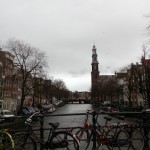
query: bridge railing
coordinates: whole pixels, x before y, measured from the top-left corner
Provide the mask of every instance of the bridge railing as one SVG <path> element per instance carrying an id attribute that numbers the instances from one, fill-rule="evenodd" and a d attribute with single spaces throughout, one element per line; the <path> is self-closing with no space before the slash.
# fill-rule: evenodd
<path id="1" fill-rule="evenodd" d="M 145 140 L 144 142 L 145 142 L 144 146 L 145 144 L 144 150 L 149 150 L 150 148 L 148 142 L 150 142 L 148 136 L 149 131 L 150 133 L 150 112 L 143 111 L 141 112 L 102 112 L 98 113 L 98 115 L 107 114 L 105 115 L 110 115 L 115 117 L 117 115 L 124 115 L 141 116 L 141 120 L 143 121 L 143 128 Z M 45 118 L 50 117 L 67 116 L 75 116 L 79 115 L 79 116 L 83 115 L 83 116 L 87 113 L 77 113 L 61 114 L 46 114 L 46 115 L 42 113 L 42 115 L 38 116 L 36 116 L 40 118 L 39 123 L 39 128 L 35 130 L 40 132 L 40 138 L 43 139 L 44 139 L 45 130 L 49 130 L 49 128 L 45 128 L 44 126 L 44 122 Z M 1 125 L 1 128 L 6 128 L 7 127 L 14 128 L 14 133 L 15 132 L 18 132 L 26 129 L 24 128 L 23 123 L 24 122 L 26 117 L 17 116 L 18 120 L 16 123 L 15 121 L 16 125 L 12 123 L 13 124 L 8 124 L 7 126 L 5 125 L 2 127 Z M 94 128 L 96 125 L 96 117 L 97 113 L 91 113 L 92 119 L 92 123 Z M 93 148 L 97 147 L 96 146 L 96 143 L 94 142 L 97 142 L 93 140 Z M 17 129 L 15 129 L 14 126 L 16 126 L 17 124 Z M 66 127 L 67 129 L 71 127 Z M 41 150 L 43 150 L 42 148 L 41 146 Z M 71 128 L 73 128 L 72 126 Z M 76 128 L 75 126 L 74 128 Z M 19 125 L 20 124 L 22 125 Z"/>

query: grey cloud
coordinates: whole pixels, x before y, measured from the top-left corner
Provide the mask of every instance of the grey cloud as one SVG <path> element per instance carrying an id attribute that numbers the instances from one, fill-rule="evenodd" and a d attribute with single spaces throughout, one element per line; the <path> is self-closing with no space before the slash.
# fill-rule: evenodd
<path id="1" fill-rule="evenodd" d="M 51 0 L 0 0 L 0 17 L 1 21 L 0 26 L 0 41 L 5 41 L 13 37 L 17 39 L 22 40 L 46 52 L 48 57 L 48 61 L 50 67 L 48 71 L 50 75 L 55 77 L 53 78 L 63 78 L 70 89 L 75 90 L 89 90 L 90 85 L 92 45 L 95 44 L 97 49 L 100 73 L 104 73 L 113 72 L 128 63 L 138 61 L 137 57 L 141 54 L 141 47 L 143 43 L 143 31 L 147 24 L 143 15 L 150 13 L 149 9 L 150 1 L 146 0 L 145 1 L 137 0 L 96 0 Z M 85 77 L 87 81 L 84 81 Z"/>

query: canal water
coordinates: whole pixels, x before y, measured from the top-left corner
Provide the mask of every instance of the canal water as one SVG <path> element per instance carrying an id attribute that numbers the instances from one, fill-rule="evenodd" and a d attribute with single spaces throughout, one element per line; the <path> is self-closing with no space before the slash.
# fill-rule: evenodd
<path id="1" fill-rule="evenodd" d="M 83 126 L 85 116 L 84 112 L 85 114 L 87 110 L 92 110 L 94 109 L 92 105 L 90 104 L 67 104 L 61 107 L 58 107 L 55 112 L 54 112 L 50 115 L 55 115 L 57 114 L 58 116 L 46 117 L 45 116 L 44 124 L 46 127 L 49 122 L 60 122 L 60 127 L 72 127 Z M 105 114 L 100 114 L 98 118 L 98 122 L 103 126 L 105 121 L 104 116 L 108 116 Z M 136 120 L 136 118 L 132 118 L 128 117 L 129 118 L 124 118 L 126 119 L 120 122 L 125 122 L 130 124 L 134 124 Z M 117 119 L 112 117 L 111 123 L 115 123 L 119 120 Z M 65 114 L 80 114 L 80 113 L 83 115 L 75 115 L 63 116 L 64 113 Z M 90 116 L 89 119 L 89 123 L 92 123 L 92 116 Z M 58 115 L 63 115 L 61 116 Z"/>
<path id="2" fill-rule="evenodd" d="M 79 115 L 78 114 L 82 114 L 86 113 L 87 110 L 91 110 L 93 109 L 92 105 L 88 104 L 67 104 L 61 107 L 58 107 L 55 112 L 54 112 L 50 115 L 58 115 L 53 117 L 46 117 L 45 120 L 45 125 L 49 122 L 58 122 L 60 123 L 60 127 L 73 127 L 82 126 L 83 124 L 83 120 L 84 122 L 85 115 Z M 64 116 L 63 115 L 63 114 L 76 114 L 78 115 L 72 115 Z M 59 116 L 60 115 L 61 115 L 63 116 L 61 116 Z"/>

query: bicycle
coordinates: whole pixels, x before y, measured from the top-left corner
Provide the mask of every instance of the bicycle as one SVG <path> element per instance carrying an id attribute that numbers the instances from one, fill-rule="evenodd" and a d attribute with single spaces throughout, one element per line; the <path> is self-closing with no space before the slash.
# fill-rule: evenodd
<path id="1" fill-rule="evenodd" d="M 1 129 L 0 132 L 0 150 L 14 150 L 14 140 L 12 138 L 11 134 L 9 132 L 11 131 L 8 129 Z"/>
<path id="2" fill-rule="evenodd" d="M 110 122 L 112 118 L 108 117 L 104 117 L 104 119 L 106 119 L 105 125 L 102 127 L 96 120 L 96 126 L 98 129 L 99 131 L 102 128 L 107 129 L 105 130 L 109 132 L 106 132 L 108 136 L 112 137 L 112 140 L 115 141 L 117 140 L 117 144 L 118 143 L 120 148 L 126 150 L 130 149 L 137 150 L 143 150 L 144 146 L 144 140 L 145 140 L 143 135 L 139 129 L 132 125 L 130 125 L 126 123 L 121 123 L 120 121 L 116 121 L 118 122 L 111 124 L 113 125 L 108 125 L 107 123 L 109 120 Z M 124 120 L 125 117 L 123 116 L 115 116 L 116 118 L 120 120 Z M 98 115 L 97 116 L 98 118 Z M 96 119 L 97 121 L 97 118 Z"/>
<path id="3" fill-rule="evenodd" d="M 97 123 L 97 116 L 96 118 L 95 113 L 98 111 L 94 111 L 92 110 L 91 112 L 88 110 L 86 114 L 83 126 L 77 133 L 76 135 L 80 142 L 80 146 L 82 150 L 92 150 L 90 149 L 95 148 L 97 150 L 104 147 L 105 144 L 109 150 L 117 147 L 121 148 L 120 147 L 120 142 L 117 136 L 124 133 L 124 138 L 126 137 L 127 140 L 127 134 L 124 132 L 123 131 L 118 133 L 119 134 L 114 134 L 114 131 L 113 134 L 109 131 L 111 131 L 109 127 L 107 126 L 107 122 L 111 120 L 110 118 L 106 117 L 103 118 L 106 119 L 104 127 L 103 127 L 98 124 Z M 93 114 L 92 115 L 94 120 L 93 121 L 95 122 L 94 126 L 89 124 L 88 122 L 89 114 Z M 107 131 L 106 129 L 107 127 Z"/>
<path id="4" fill-rule="evenodd" d="M 56 150 L 54 149 L 60 150 L 58 149 L 65 150 L 79 150 L 79 143 L 75 136 L 72 134 L 66 131 L 62 130 L 63 131 L 58 130 L 59 123 L 58 122 L 54 123 L 49 123 L 49 124 L 51 127 L 49 131 L 48 137 L 46 141 L 38 137 L 35 133 L 32 127 L 32 117 L 39 113 L 40 112 L 36 112 L 28 118 L 26 119 L 25 123 L 27 126 L 27 132 L 19 132 L 13 135 L 13 137 L 15 145 L 15 150 L 37 150 L 37 146 L 36 143 L 38 142 L 42 148 L 43 149 L 47 149 Z"/>
<path id="5" fill-rule="evenodd" d="M 118 121 L 116 125 L 111 126 L 107 125 L 108 121 L 111 121 L 111 118 L 105 116 L 104 119 L 106 119 L 104 126 L 102 126 L 97 122 L 98 112 L 96 111 L 92 111 L 92 113 L 91 113 L 93 116 L 95 124 L 94 126 L 88 125 L 87 121 L 88 119 L 89 112 L 87 112 L 85 119 L 84 125 L 82 129 L 81 129 L 77 132 L 77 136 L 81 144 L 79 145 L 84 145 L 83 150 L 87 150 L 87 149 L 91 150 L 91 146 L 90 148 L 88 147 L 92 145 L 89 143 L 93 142 L 92 148 L 93 147 L 98 150 L 99 148 L 103 148 L 105 144 L 106 146 L 109 150 L 115 149 L 124 150 L 132 149 L 131 148 L 135 150 L 132 143 L 136 140 L 133 137 L 133 133 L 138 130 L 136 130 L 130 135 L 130 139 L 129 136 L 129 131 L 125 130 L 124 127 L 126 127 L 126 124 L 122 124 L 119 122 Z M 105 113 L 103 112 L 102 112 L 103 114 Z M 137 150 L 139 150 L 138 148 Z"/>

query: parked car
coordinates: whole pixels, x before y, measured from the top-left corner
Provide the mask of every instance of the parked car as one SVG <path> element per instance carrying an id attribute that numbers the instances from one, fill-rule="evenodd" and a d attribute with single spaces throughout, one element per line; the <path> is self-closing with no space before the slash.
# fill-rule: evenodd
<path id="1" fill-rule="evenodd" d="M 31 115 L 35 112 L 37 111 L 32 107 L 28 106 L 24 106 L 23 108 L 22 106 L 22 110 L 18 112 L 18 115 Z"/>
<path id="2" fill-rule="evenodd" d="M 25 116 L 23 115 L 27 116 L 25 115 L 31 115 L 31 111 L 30 113 L 26 108 L 22 108 L 22 110 L 18 111 L 18 113 L 16 114 L 23 116 L 21 115 Z"/>
<path id="3" fill-rule="evenodd" d="M 37 111 L 39 111 L 38 107 L 36 110 L 32 107 L 30 106 L 24 106 L 22 109 L 22 115 L 31 115 Z M 39 118 L 38 114 L 37 116 L 36 114 L 33 118 L 33 121 L 37 121 Z"/>
<path id="4" fill-rule="evenodd" d="M 61 100 L 55 100 L 53 103 L 55 107 L 59 107 L 64 106 L 64 102 Z"/>
<path id="5" fill-rule="evenodd" d="M 47 105 L 49 106 L 49 109 L 46 111 L 49 113 L 51 113 L 55 111 L 56 109 L 54 105 L 52 104 Z"/>
<path id="6" fill-rule="evenodd" d="M 14 121 L 15 119 L 15 115 L 9 110 L 0 110 L 0 119 L 4 119 L 4 121 L 7 121 L 5 122 L 10 121 Z"/>
<path id="7" fill-rule="evenodd" d="M 59 102 L 59 106 L 64 106 L 64 103 L 61 99 Z"/>
<path id="8" fill-rule="evenodd" d="M 40 111 L 35 105 L 33 108 L 36 112 L 40 112 Z"/>
<path id="9" fill-rule="evenodd" d="M 28 106 L 24 106 L 23 109 L 25 109 L 32 114 L 36 112 L 33 107 Z"/>
<path id="10" fill-rule="evenodd" d="M 50 110 L 50 106 L 45 104 L 39 104 L 38 103 L 37 108 L 41 110 L 42 109 L 44 111 L 48 110 L 49 108 Z"/>

